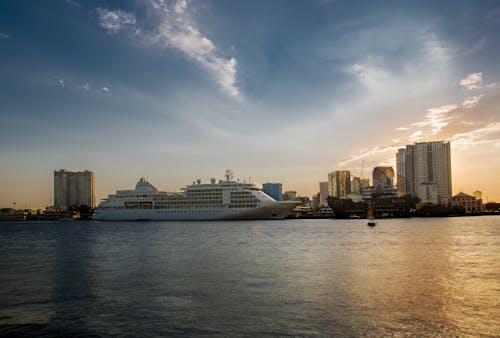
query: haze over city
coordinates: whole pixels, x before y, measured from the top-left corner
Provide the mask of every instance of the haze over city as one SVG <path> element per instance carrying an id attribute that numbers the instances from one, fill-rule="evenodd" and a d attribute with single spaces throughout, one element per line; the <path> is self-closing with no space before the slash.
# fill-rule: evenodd
<path id="1" fill-rule="evenodd" d="M 142 175 L 162 190 L 176 190 L 198 179 L 222 178 L 226 168 L 231 168 L 242 181 L 250 178 L 257 183 L 282 182 L 284 188 L 308 196 L 318 192 L 318 181 L 324 181 L 331 170 L 351 170 L 354 175 L 365 177 L 370 177 L 373 166 L 394 165 L 397 149 L 419 141 L 451 141 L 453 193 L 481 190 L 485 199 L 500 201 L 500 79 L 499 56 L 500 5 L 497 1 L 389 2 L 352 3 L 347 1 L 91 1 L 63 0 L 59 1 L 0 1 L 0 145 L 1 149 L 0 206 L 43 207 L 49 205 L 53 189 L 53 171 L 63 168 L 95 171 L 97 199 L 119 189 L 131 188 Z"/>

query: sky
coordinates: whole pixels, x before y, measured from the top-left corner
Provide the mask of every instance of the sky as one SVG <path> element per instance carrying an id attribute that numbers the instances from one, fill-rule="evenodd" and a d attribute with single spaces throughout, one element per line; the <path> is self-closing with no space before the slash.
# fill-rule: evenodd
<path id="1" fill-rule="evenodd" d="M 257 183 L 282 182 L 283 188 L 308 197 L 319 191 L 318 183 L 334 170 L 350 170 L 352 175 L 370 178 L 374 166 L 395 164 L 396 149 L 416 142 L 444 140 L 452 142 L 452 193 L 482 191 L 484 199 L 500 201 L 500 12 L 499 1 L 367 1 L 289 0 L 257 1 L 233 0 L 117 1 L 67 0 L 39 1 L 7 0 L 0 3 L 0 207 L 45 207 L 53 197 L 53 170 L 94 170 L 96 177 L 96 193 L 98 200 L 118 189 L 132 188 L 142 175 L 163 191 L 176 191 L 199 178 L 206 183 L 213 177 L 222 179 L 225 169 L 232 169 L 236 177 Z"/>

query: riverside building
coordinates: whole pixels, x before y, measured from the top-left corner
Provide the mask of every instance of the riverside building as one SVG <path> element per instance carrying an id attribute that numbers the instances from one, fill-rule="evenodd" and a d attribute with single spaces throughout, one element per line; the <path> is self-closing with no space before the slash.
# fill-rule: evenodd
<path id="1" fill-rule="evenodd" d="M 347 198 L 347 195 L 351 193 L 351 189 L 350 172 L 348 171 L 335 171 L 328 174 L 328 196 L 334 197 L 342 199 Z"/>
<path id="2" fill-rule="evenodd" d="M 95 207 L 95 179 L 94 172 L 88 170 L 82 171 L 69 171 L 62 169 L 54 172 L 54 207 L 58 208 L 67 209 L 72 206 L 88 205 L 91 209 Z"/>
<path id="3" fill-rule="evenodd" d="M 451 196 L 452 187 L 451 172 L 451 151 L 449 142 L 438 141 L 440 142 L 424 142 L 406 146 L 406 148 L 400 149 L 396 155 L 397 173 L 398 182 L 397 185 L 399 195 L 405 195 L 407 194 L 419 197 L 424 203 L 447 204 L 448 200 Z"/>
<path id="4" fill-rule="evenodd" d="M 319 188 L 320 200 L 320 204 L 327 204 L 328 192 L 328 182 L 319 182 Z"/>

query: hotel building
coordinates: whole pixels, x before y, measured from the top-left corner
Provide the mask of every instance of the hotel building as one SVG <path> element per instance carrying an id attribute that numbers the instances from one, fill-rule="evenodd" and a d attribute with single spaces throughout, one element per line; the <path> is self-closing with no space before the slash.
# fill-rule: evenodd
<path id="1" fill-rule="evenodd" d="M 396 155 L 397 173 L 398 180 L 397 185 L 399 194 L 404 195 L 408 194 L 419 197 L 424 203 L 446 204 L 451 196 L 452 187 L 451 172 L 451 159 L 450 142 L 425 142 L 408 145 L 404 149 L 400 149 Z"/>
<path id="2" fill-rule="evenodd" d="M 72 206 L 88 205 L 91 209 L 95 207 L 95 180 L 94 173 L 88 170 L 75 172 L 62 169 L 54 172 L 54 207 L 66 209 Z"/>

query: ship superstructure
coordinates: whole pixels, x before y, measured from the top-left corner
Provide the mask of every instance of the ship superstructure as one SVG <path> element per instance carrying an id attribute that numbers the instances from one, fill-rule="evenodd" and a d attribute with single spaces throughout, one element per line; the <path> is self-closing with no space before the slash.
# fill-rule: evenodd
<path id="1" fill-rule="evenodd" d="M 251 183 L 232 181 L 230 175 L 226 175 L 226 181 L 211 179 L 211 183 L 203 184 L 199 180 L 178 192 L 165 192 L 159 191 L 143 177 L 138 181 L 134 190 L 120 190 L 104 199 L 94 211 L 93 219 L 98 220 L 212 220 L 235 219 L 282 219 L 288 216 L 292 210 L 300 202 L 290 201 L 276 201 Z"/>

